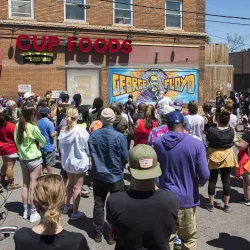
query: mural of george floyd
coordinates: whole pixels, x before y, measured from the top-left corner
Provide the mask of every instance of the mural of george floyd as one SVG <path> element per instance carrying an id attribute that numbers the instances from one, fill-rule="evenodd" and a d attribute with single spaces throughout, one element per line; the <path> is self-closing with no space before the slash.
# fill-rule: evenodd
<path id="1" fill-rule="evenodd" d="M 182 99 L 184 103 L 188 103 L 189 101 L 194 100 L 198 102 L 198 95 L 199 71 L 196 69 L 152 69 L 143 69 L 121 68 L 117 68 L 113 69 L 109 69 L 109 75 L 110 103 L 115 102 L 126 103 L 129 94 L 133 94 L 134 100 L 137 104 L 141 102 L 150 103 L 155 103 L 159 94 L 161 90 L 165 91 L 166 95 L 172 99 Z"/>

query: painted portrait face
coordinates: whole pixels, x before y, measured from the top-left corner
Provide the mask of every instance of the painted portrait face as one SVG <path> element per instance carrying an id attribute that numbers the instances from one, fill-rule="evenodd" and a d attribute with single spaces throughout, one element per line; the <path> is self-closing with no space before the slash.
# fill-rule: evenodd
<path id="1" fill-rule="evenodd" d="M 158 77 L 156 76 L 152 76 L 150 77 L 149 86 L 153 93 L 154 91 L 155 95 L 159 90 L 159 84 Z"/>

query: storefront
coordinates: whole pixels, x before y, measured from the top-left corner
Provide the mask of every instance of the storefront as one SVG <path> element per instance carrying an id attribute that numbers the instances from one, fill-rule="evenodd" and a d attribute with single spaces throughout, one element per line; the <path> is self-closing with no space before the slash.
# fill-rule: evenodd
<path id="1" fill-rule="evenodd" d="M 186 104 L 191 100 L 199 101 L 200 67 L 200 58 L 201 52 L 200 45 L 189 44 L 177 45 L 146 43 L 140 43 L 135 40 L 126 39 L 122 40 L 120 36 L 116 38 L 104 36 L 104 37 L 82 35 L 74 36 L 47 36 L 28 34 L 21 34 L 16 36 L 16 46 L 14 50 L 12 58 L 5 56 L 5 62 L 10 59 L 11 63 L 3 67 L 3 72 L 8 71 L 8 76 L 14 77 L 14 81 L 11 82 L 12 86 L 12 98 L 14 98 L 13 93 L 18 93 L 18 85 L 23 85 L 31 86 L 31 91 L 43 95 L 47 90 L 58 91 L 66 91 L 72 96 L 77 93 L 82 94 L 83 104 L 89 105 L 93 103 L 94 98 L 101 96 L 105 101 L 106 105 L 114 101 L 123 103 L 127 101 L 129 94 L 133 94 L 134 98 L 137 103 L 142 102 L 151 103 L 155 102 L 160 90 L 164 90 L 168 96 L 174 99 L 181 98 Z M 9 79 L 2 77 L 1 81 L 9 82 Z"/>

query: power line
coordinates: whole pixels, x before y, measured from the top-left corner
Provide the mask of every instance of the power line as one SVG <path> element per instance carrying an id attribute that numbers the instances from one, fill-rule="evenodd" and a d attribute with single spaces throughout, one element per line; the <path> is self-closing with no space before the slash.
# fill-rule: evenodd
<path id="1" fill-rule="evenodd" d="M 227 24 L 231 25 L 246 26 L 250 26 L 250 22 L 249 24 L 247 23 L 229 22 L 225 21 L 214 20 L 199 18 L 192 18 L 186 17 L 183 19 L 186 19 L 198 21 L 202 21 L 214 23 Z M 227 16 L 212 14 L 196 12 L 180 10 L 178 10 L 178 12 L 189 13 L 191 13 L 199 15 L 204 15 L 228 18 L 235 18 L 239 19 L 250 20 L 250 18 L 240 17 Z M 109 9 L 102 6 L 101 7 L 92 5 L 81 4 L 77 4 L 72 2 L 67 2 L 64 0 L 60 0 L 56 2 L 61 2 L 71 4 L 79 7 L 80 8 L 85 9 L 93 8 Z M 142 5 L 126 3 L 123 3 L 118 1 L 114 1 L 114 3 L 117 3 L 125 5 L 131 5 L 135 6 L 140 7 L 151 9 L 171 10 L 173 11 L 172 9 L 168 9 L 157 7 L 153 7 Z M 152 13 L 146 12 L 136 12 L 137 14 L 141 14 L 152 15 Z M 98 1 L 107 2 L 112 2 L 113 4 L 113 0 L 100 0 Z M 162 14 L 164 15 L 157 15 L 160 16 L 166 16 L 166 14 Z M 131 10 L 132 14 L 133 13 L 135 12 Z M 145 27 L 148 26 L 150 25 L 145 25 Z"/>
<path id="2" fill-rule="evenodd" d="M 235 19 L 248 20 L 250 21 L 250 18 L 247 17 L 231 16 L 224 15 L 214 14 L 202 12 L 189 11 L 183 10 L 175 10 L 166 8 L 158 7 L 149 6 L 137 4 L 126 3 L 117 1 L 109 0 L 98 0 L 104 2 L 117 3 L 123 5 L 128 5 L 132 6 L 145 8 L 150 9 L 167 10 L 179 12 L 186 13 L 201 15 L 208 16 L 216 17 L 225 18 Z"/>

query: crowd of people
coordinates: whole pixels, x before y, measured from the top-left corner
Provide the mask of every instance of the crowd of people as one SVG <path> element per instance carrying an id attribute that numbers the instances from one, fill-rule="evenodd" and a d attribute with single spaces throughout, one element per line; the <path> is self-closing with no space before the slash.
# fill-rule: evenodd
<path id="1" fill-rule="evenodd" d="M 208 192 L 209 200 L 207 207 L 209 212 L 214 212 L 214 199 L 216 184 L 220 173 L 223 186 L 224 212 L 230 213 L 230 195 L 231 191 L 230 176 L 233 168 L 237 168 L 236 178 L 243 177 L 244 198 L 241 202 L 250 206 L 250 171 L 248 151 L 250 140 L 250 132 L 247 119 L 245 132 L 242 138 L 236 136 L 236 127 L 239 120 L 239 102 L 233 91 L 227 99 L 219 90 L 217 94 L 215 108 L 209 101 L 201 107 L 194 101 L 189 101 L 186 111 L 182 99 L 172 100 L 161 90 L 156 105 L 141 103 L 137 106 L 133 99 L 133 95 L 129 95 L 126 104 L 115 102 L 106 108 L 102 99 L 96 98 L 91 107 L 83 106 L 81 94 L 74 94 L 72 101 L 67 93 L 62 93 L 59 99 L 52 100 L 48 91 L 43 97 L 28 92 L 19 96 L 18 101 L 0 99 L 0 155 L 3 161 L 1 172 L 1 185 L 10 190 L 21 188 L 14 180 L 14 168 L 17 158 L 21 165 L 23 180 L 22 190 L 23 212 L 23 219 L 29 219 L 31 223 L 41 222 L 31 229 L 23 228 L 17 231 L 14 238 L 17 250 L 42 249 L 89 249 L 88 244 L 83 235 L 64 230 L 60 221 L 61 213 L 70 214 L 70 220 L 77 220 L 86 217 L 84 211 L 79 211 L 81 195 L 88 195 L 89 191 L 82 189 L 87 173 L 91 179 L 94 199 L 93 216 L 93 227 L 94 239 L 98 244 L 102 241 L 105 219 L 105 211 L 110 230 L 108 244 L 116 244 L 115 250 L 147 249 L 151 250 L 160 249 L 164 250 L 177 248 L 196 250 L 198 238 L 195 215 L 196 207 L 200 205 L 199 188 L 208 183 Z M 53 174 L 58 150 L 61 166 L 61 175 Z M 131 175 L 130 185 L 127 190 L 124 185 L 124 171 L 126 167 Z M 233 149 L 235 145 L 240 151 L 238 161 Z"/>

